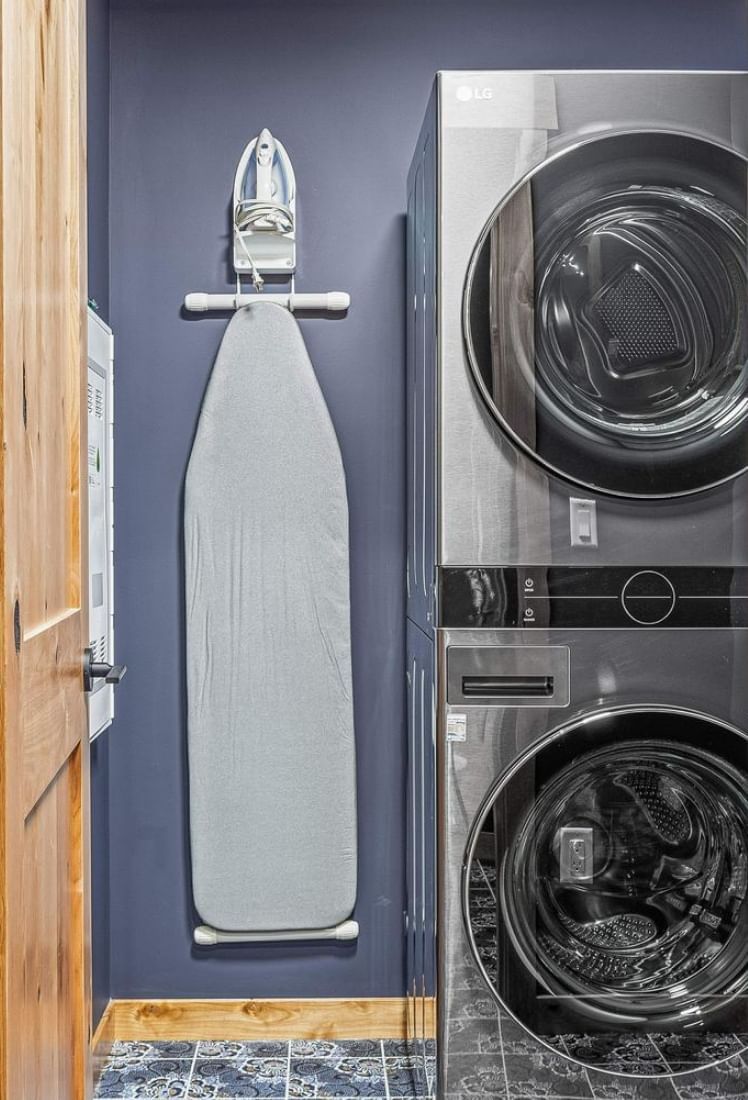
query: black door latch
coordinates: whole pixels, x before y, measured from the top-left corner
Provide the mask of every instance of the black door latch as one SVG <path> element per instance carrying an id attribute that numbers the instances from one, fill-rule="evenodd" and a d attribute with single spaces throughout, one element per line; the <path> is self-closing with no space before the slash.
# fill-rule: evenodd
<path id="1" fill-rule="evenodd" d="M 104 679 L 106 683 L 116 685 L 124 678 L 128 667 L 123 664 L 113 665 L 103 662 L 94 661 L 92 648 L 88 647 L 84 651 L 83 666 L 84 691 L 89 692 L 93 690 L 93 680 L 98 679 Z"/>

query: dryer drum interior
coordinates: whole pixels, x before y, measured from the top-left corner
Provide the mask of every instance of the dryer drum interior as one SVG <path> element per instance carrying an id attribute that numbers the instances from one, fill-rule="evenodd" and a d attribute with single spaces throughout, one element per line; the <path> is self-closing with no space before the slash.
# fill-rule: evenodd
<path id="1" fill-rule="evenodd" d="M 465 910 L 470 940 L 485 979 L 502 1006 L 541 1039 L 563 1034 L 580 1059 L 598 1067 L 601 1048 L 588 1040 L 591 1033 L 624 1036 L 636 1031 L 687 1036 L 691 1047 L 685 1070 L 719 1060 L 719 1034 L 746 1035 L 745 999 L 748 992 L 748 824 L 747 742 L 741 733 L 704 716 L 669 710 L 624 710 L 600 715 L 568 726 L 536 745 L 499 779 L 484 803 L 472 834 L 466 861 Z M 725 1048 L 725 1057 L 736 1054 L 737 1039 Z"/>
<path id="2" fill-rule="evenodd" d="M 491 218 L 473 256 L 466 284 L 464 322 L 469 361 L 490 410 L 514 441 L 550 470 L 593 489 L 631 497 L 684 495 L 733 478 L 748 465 L 743 427 L 748 413 L 748 306 L 746 298 L 746 163 L 739 155 L 702 140 L 669 133 L 636 133 L 592 139 L 546 161 L 508 197 Z"/>

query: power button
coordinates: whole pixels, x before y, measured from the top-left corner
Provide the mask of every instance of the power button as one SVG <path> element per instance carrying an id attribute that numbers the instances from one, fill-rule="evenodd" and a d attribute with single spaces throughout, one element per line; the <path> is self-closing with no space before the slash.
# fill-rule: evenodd
<path id="1" fill-rule="evenodd" d="M 665 621 L 673 611 L 676 601 L 676 592 L 670 580 L 662 574 L 653 570 L 641 570 L 628 579 L 621 592 L 621 603 L 630 620 L 642 625 L 656 625 Z"/>

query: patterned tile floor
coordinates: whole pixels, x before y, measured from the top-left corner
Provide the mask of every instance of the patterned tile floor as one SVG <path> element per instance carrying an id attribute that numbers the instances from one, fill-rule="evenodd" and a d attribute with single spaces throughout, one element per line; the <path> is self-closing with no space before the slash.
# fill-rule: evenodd
<path id="1" fill-rule="evenodd" d="M 116 1044 L 99 1081 L 97 1098 L 168 1100 L 210 1098 L 221 1100 L 243 1100 L 249 1096 L 282 1100 L 331 1100 L 358 1096 L 370 1100 L 424 1100 L 428 1093 L 425 1081 L 417 1081 L 402 1041 L 353 1040 L 332 1042 L 312 1041 L 274 1042 L 161 1042 Z M 639 1080 L 593 1072 L 556 1055 L 517 1044 L 510 1033 L 503 1035 L 504 1050 L 452 1055 L 454 1062 L 465 1061 L 464 1090 L 458 1100 L 748 1100 L 748 1066 L 738 1055 L 713 1068 L 690 1075 Z"/>
<path id="2" fill-rule="evenodd" d="M 240 1100 L 249 1097 L 277 1098 L 281 1100 L 316 1100 L 335 1097 L 364 1097 L 379 1100 L 400 1100 L 425 1094 L 426 1089 L 419 1084 L 402 1041 L 350 1040 L 346 1041 L 238 1042 L 180 1042 L 116 1043 L 99 1079 L 96 1098 L 150 1098 L 154 1100 L 213 1098 Z"/>

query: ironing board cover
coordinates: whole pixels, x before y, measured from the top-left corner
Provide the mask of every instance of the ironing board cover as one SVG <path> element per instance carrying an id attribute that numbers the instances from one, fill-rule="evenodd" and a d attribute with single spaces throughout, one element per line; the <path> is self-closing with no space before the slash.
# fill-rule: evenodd
<path id="1" fill-rule="evenodd" d="M 351 675 L 348 514 L 345 478 L 337 438 L 296 321 L 288 311 L 272 303 L 254 303 L 233 315 L 223 338 L 204 399 L 187 472 L 185 492 L 186 642 L 192 879 L 195 907 L 203 921 L 223 931 L 316 930 L 350 917 L 356 898 L 357 861 L 355 759 Z"/>

